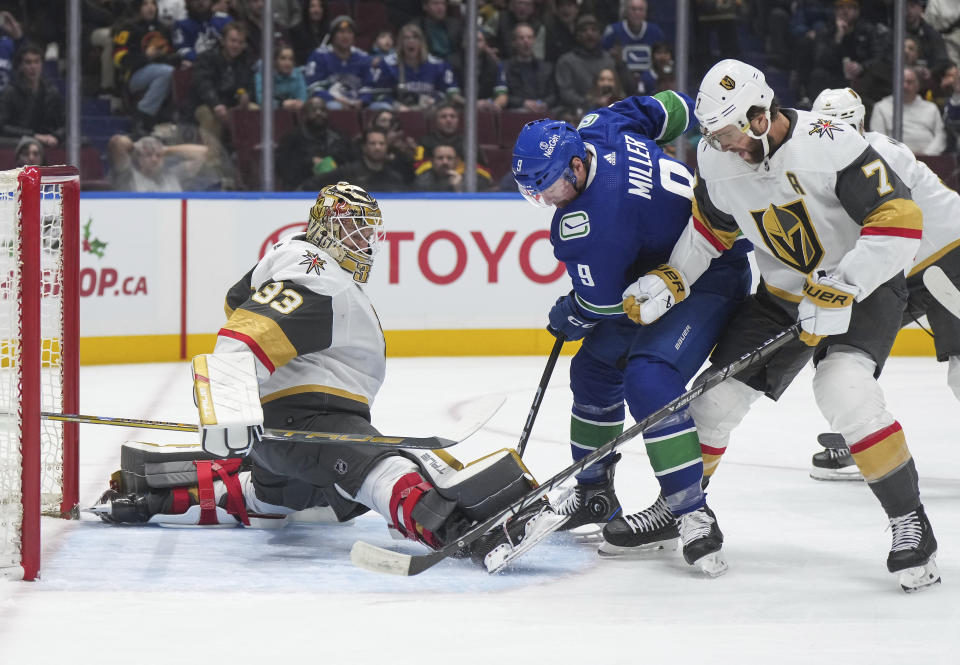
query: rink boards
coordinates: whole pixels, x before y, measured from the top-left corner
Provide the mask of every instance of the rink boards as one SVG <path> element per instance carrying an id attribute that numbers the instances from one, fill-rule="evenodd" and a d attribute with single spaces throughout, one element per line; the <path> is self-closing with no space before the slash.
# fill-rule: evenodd
<path id="1" fill-rule="evenodd" d="M 80 205 L 81 247 L 81 363 L 167 362 L 210 351 L 217 331 L 225 319 L 223 307 L 226 290 L 246 273 L 275 240 L 304 228 L 314 197 L 309 194 L 261 194 L 122 195 L 111 193 L 84 193 Z M 388 237 L 378 256 L 367 288 L 385 332 L 389 356 L 486 355 L 526 355 L 547 353 L 552 342 L 544 327 L 550 306 L 571 288 L 564 267 L 553 258 L 549 240 L 550 210 L 534 208 L 517 195 L 379 195 Z M 893 352 L 906 355 L 932 355 L 928 335 L 916 328 L 903 331 Z"/>

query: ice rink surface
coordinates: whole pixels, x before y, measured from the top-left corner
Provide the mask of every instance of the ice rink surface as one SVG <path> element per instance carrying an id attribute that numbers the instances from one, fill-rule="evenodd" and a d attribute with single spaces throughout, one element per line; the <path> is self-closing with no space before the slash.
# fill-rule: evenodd
<path id="1" fill-rule="evenodd" d="M 676 551 L 634 560 L 598 559 L 594 547 L 557 533 L 500 575 L 490 576 L 462 560 L 451 560 L 410 579 L 382 576 L 351 567 L 348 550 L 355 539 L 413 550 L 417 545 L 391 542 L 380 516 L 369 514 L 346 526 L 296 525 L 273 531 L 108 526 L 86 514 L 79 523 L 45 519 L 42 579 L 34 583 L 0 581 L 0 665 L 139 663 L 504 664 L 776 663 L 946 664 L 960 661 L 960 473 L 955 456 L 960 437 L 960 409 L 945 383 L 946 366 L 927 358 L 891 358 L 881 380 L 893 412 L 903 425 L 921 476 L 921 490 L 939 542 L 942 586 L 906 596 L 883 564 L 891 541 L 886 518 L 864 483 L 822 483 L 808 478 L 808 462 L 824 423 L 813 402 L 808 368 L 777 404 L 761 399 L 738 431 L 710 487 L 709 499 L 724 532 L 729 572 L 716 580 L 698 576 Z M 545 361 L 545 357 L 396 359 L 388 361 L 387 380 L 374 408 L 374 422 L 382 432 L 412 435 L 443 434 L 454 427 L 458 414 L 481 396 L 503 393 L 508 401 L 481 431 L 452 450 L 463 461 L 516 443 Z M 195 422 L 187 363 L 82 368 L 81 407 L 88 414 Z M 569 358 L 560 358 L 524 458 L 536 476 L 545 479 L 569 463 Z M 125 440 L 181 441 L 184 434 L 95 426 L 81 426 L 81 504 L 94 502 L 119 464 L 119 447 Z M 625 445 L 615 485 L 628 513 L 646 507 L 658 493 L 641 441 Z"/>

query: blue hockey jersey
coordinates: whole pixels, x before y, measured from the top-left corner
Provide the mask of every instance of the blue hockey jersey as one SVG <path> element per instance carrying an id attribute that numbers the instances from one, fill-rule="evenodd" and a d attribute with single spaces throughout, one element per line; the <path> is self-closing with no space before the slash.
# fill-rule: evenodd
<path id="1" fill-rule="evenodd" d="M 220 12 L 214 12 L 208 20 L 199 21 L 189 16 L 175 23 L 172 36 L 173 48 L 185 59 L 194 61 L 199 53 L 217 47 L 225 25 L 233 20 L 230 15 Z"/>
<path id="2" fill-rule="evenodd" d="M 397 54 L 393 53 L 386 56 L 373 68 L 371 86 L 365 87 L 362 96 L 366 105 L 371 101 L 398 101 L 405 104 L 415 105 L 421 95 L 439 99 L 446 95 L 452 95 L 460 92 L 455 76 L 449 64 L 442 60 L 431 55 L 417 69 L 405 64 L 400 64 Z"/>
<path id="3" fill-rule="evenodd" d="M 667 155 L 657 142 L 668 142 L 695 124 L 692 99 L 680 93 L 666 91 L 651 97 L 632 97 L 586 114 L 577 128 L 591 157 L 585 189 L 567 206 L 556 211 L 551 224 L 551 240 L 556 258 L 564 262 L 572 281 L 577 303 L 587 318 L 598 319 L 622 314 L 622 291 L 640 276 L 667 261 L 691 214 L 693 176 L 687 166 Z M 750 248 L 749 243 L 741 242 L 716 261 L 739 260 Z"/>
<path id="4" fill-rule="evenodd" d="M 619 22 L 608 25 L 603 34 L 601 44 L 603 49 L 608 50 L 619 44 L 621 48 L 622 58 L 629 71 L 636 76 L 641 72 L 650 69 L 652 64 L 652 48 L 654 44 L 666 41 L 665 35 L 662 29 L 655 23 L 645 22 L 638 33 L 631 32 L 625 19 Z"/>
<path id="5" fill-rule="evenodd" d="M 338 98 L 358 101 L 362 87 L 371 85 L 371 58 L 365 51 L 353 46 L 348 59 L 343 61 L 330 45 L 322 45 L 312 52 L 304 68 L 304 73 L 310 96 L 319 96 L 327 100 Z"/>

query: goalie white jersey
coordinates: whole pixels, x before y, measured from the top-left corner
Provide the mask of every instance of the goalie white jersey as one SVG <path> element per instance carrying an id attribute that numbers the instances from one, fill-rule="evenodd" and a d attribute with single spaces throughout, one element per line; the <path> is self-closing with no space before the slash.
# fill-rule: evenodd
<path id="1" fill-rule="evenodd" d="M 369 409 L 384 379 L 385 367 L 385 341 L 378 319 L 369 298 L 351 276 L 326 254 L 300 234 L 286 237 L 274 245 L 254 268 L 229 290 L 225 305 L 228 321 L 219 332 L 215 352 L 249 350 L 256 357 L 261 399 L 269 419 L 270 407 L 281 403 L 298 408 L 328 411 L 330 406 L 369 414 Z"/>
<path id="2" fill-rule="evenodd" d="M 960 194 L 946 186 L 928 166 L 917 159 L 906 145 L 878 132 L 868 132 L 863 135 L 890 165 L 909 188 L 913 198 L 923 212 L 923 234 L 920 247 L 909 273 L 911 275 L 918 273 L 947 253 L 960 245 Z"/>
<path id="3" fill-rule="evenodd" d="M 905 183 L 856 130 L 844 123 L 805 111 L 782 110 L 791 123 L 787 137 L 765 163 L 750 165 L 735 153 L 718 151 L 702 140 L 698 150 L 698 167 L 692 218 L 672 255 L 670 264 L 694 267 L 687 277 L 692 283 L 713 258 L 731 247 L 740 231 L 755 245 L 757 262 L 768 291 L 791 302 L 800 302 L 807 275 L 821 270 L 859 288 L 858 301 L 867 297 L 875 288 L 912 264 L 922 233 L 922 216 Z"/>

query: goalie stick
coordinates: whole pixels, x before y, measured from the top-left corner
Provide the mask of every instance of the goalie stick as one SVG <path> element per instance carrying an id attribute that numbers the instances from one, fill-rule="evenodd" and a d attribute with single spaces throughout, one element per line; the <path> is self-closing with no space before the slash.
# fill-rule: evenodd
<path id="1" fill-rule="evenodd" d="M 478 431 L 499 409 L 506 399 L 500 394 L 481 397 L 470 403 L 461 416 L 455 431 L 447 438 L 437 436 L 419 437 L 318 432 L 270 428 L 264 429 L 263 438 L 312 443 L 362 443 L 386 448 L 442 449 L 459 443 Z M 200 427 L 192 424 L 125 418 L 43 412 L 41 416 L 47 420 L 151 429 L 187 432 L 198 432 Z"/>
<path id="2" fill-rule="evenodd" d="M 960 318 L 960 291 L 951 281 L 939 266 L 934 265 L 929 267 L 924 271 L 922 279 L 924 284 L 933 297 L 946 309 L 955 317 Z"/>
<path id="3" fill-rule="evenodd" d="M 752 351 L 709 375 L 700 383 L 645 418 L 635 424 L 615 438 L 559 472 L 506 508 L 472 528 L 458 539 L 435 551 L 419 555 L 411 555 L 384 549 L 362 541 L 355 541 L 351 551 L 351 560 L 355 566 L 375 572 L 405 576 L 417 575 L 443 560 L 456 554 L 476 541 L 488 532 L 537 501 L 564 481 L 603 458 L 650 426 L 687 405 L 702 394 L 749 367 L 763 361 L 773 352 L 798 337 L 801 326 L 797 323 L 779 333 Z M 548 534 L 538 534 L 541 539 Z"/>

